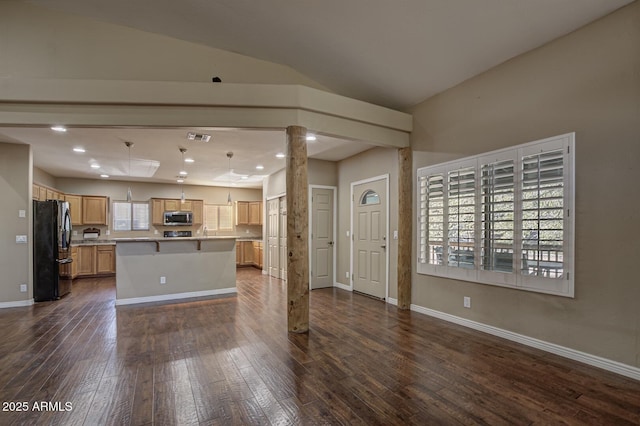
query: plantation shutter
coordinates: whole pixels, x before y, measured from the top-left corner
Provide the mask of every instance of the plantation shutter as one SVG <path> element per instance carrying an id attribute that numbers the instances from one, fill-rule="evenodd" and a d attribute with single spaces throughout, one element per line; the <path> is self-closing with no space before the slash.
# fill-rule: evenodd
<path id="1" fill-rule="evenodd" d="M 563 274 L 564 218 L 564 154 L 563 149 L 551 151 L 522 157 L 522 185 L 521 189 L 522 205 L 522 274 L 528 275 L 543 276 L 550 278 L 561 278 Z"/>
<path id="2" fill-rule="evenodd" d="M 475 245 L 475 215 L 476 193 L 476 175 L 475 166 L 448 172 L 447 179 L 448 189 L 447 193 L 448 255 L 448 265 L 469 269 L 475 269 L 474 249 Z"/>
<path id="3" fill-rule="evenodd" d="M 214 231 L 218 230 L 218 205 L 205 205 L 205 228 L 209 231 Z"/>
<path id="4" fill-rule="evenodd" d="M 426 196 L 428 224 L 428 234 L 427 249 L 428 263 L 434 265 L 443 265 L 444 235 L 444 174 L 435 174 L 426 177 Z"/>
<path id="5" fill-rule="evenodd" d="M 514 241 L 515 189 L 514 159 L 509 159 L 481 166 L 481 181 L 482 225 L 481 244 L 482 260 L 481 264 L 482 270 L 502 272 L 513 272 Z"/>

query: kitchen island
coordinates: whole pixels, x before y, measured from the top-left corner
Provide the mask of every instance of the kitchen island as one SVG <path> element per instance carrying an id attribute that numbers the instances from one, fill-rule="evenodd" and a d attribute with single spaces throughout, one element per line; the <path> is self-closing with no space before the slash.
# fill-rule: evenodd
<path id="1" fill-rule="evenodd" d="M 126 238 L 116 239 L 116 305 L 141 303 L 236 293 L 236 237 L 185 237 L 183 238 Z"/>

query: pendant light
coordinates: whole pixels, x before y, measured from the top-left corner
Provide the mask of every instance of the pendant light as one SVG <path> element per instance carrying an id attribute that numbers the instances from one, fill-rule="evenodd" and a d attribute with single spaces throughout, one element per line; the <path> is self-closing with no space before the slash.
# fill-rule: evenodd
<path id="1" fill-rule="evenodd" d="M 128 149 L 128 174 L 129 180 L 131 177 L 131 148 L 134 144 L 131 142 L 127 141 L 123 142 Z M 126 201 L 130 203 L 132 200 L 132 193 L 130 185 L 128 186 L 126 197 Z"/>
<path id="2" fill-rule="evenodd" d="M 229 190 L 227 199 L 227 203 L 230 207 L 233 204 L 230 192 L 231 186 L 231 159 L 233 156 L 233 152 L 229 151 L 231 152 L 227 152 L 227 156 L 229 164 Z"/>
<path id="3" fill-rule="evenodd" d="M 183 183 L 185 178 L 186 178 L 187 173 L 185 169 L 185 165 L 184 154 L 187 150 L 186 148 L 179 148 L 182 158 L 182 168 L 179 174 L 181 178 L 181 195 L 180 199 L 181 203 L 185 203 L 185 196 Z"/>

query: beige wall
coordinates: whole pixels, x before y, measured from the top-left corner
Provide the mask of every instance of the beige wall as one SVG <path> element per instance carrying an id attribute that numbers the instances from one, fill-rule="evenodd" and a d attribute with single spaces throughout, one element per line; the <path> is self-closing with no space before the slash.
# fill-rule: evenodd
<path id="1" fill-rule="evenodd" d="M 66 193 L 85 195 L 102 195 L 110 197 L 110 201 L 125 200 L 127 189 L 130 185 L 134 201 L 147 201 L 151 198 L 180 198 L 180 185 L 153 183 L 82 179 L 56 178 L 56 189 Z M 184 185 L 184 191 L 187 199 L 202 199 L 207 204 L 226 204 L 229 189 L 221 187 Z M 100 239 L 109 239 L 121 237 L 144 236 L 153 236 L 156 229 L 161 237 L 164 230 L 174 230 L 176 227 L 151 226 L 149 231 L 121 232 L 111 232 L 111 236 L 107 236 L 105 231 L 111 227 L 97 226 L 101 231 Z M 243 188 L 231 188 L 232 201 L 258 201 L 262 199 L 262 193 L 261 189 Z M 246 226 L 238 225 L 235 230 L 226 232 L 218 231 L 215 235 L 239 235 L 247 237 L 261 237 L 262 231 L 260 226 Z M 202 227 L 180 227 L 181 230 L 191 230 L 195 236 L 202 232 Z M 80 225 L 74 228 L 79 232 L 74 238 L 82 239 L 82 230 L 88 227 Z"/>
<path id="2" fill-rule="evenodd" d="M 636 265 L 640 247 L 640 203 L 635 186 L 640 180 L 640 3 L 635 3 L 562 38 L 512 60 L 428 100 L 414 108 L 414 131 L 412 138 L 414 165 L 418 167 L 574 131 L 576 135 L 576 264 L 575 298 L 571 299 L 414 274 L 412 303 L 462 317 L 634 366 L 640 366 L 640 276 Z M 472 309 L 463 309 L 463 296 L 472 296 Z"/>
<path id="3" fill-rule="evenodd" d="M 28 285 L 28 293 L 20 293 L 20 285 L 29 283 L 32 275 L 29 265 L 29 260 L 31 256 L 31 244 L 19 244 L 15 242 L 17 235 L 27 235 L 30 243 L 32 233 L 29 220 L 32 208 L 31 197 L 31 169 L 32 159 L 30 146 L 18 144 L 0 143 L 0 196 L 3 206 L 0 211 L 0 303 L 26 301 L 32 298 L 31 286 Z M 19 217 L 19 210 L 25 210 L 25 217 Z"/>
<path id="4" fill-rule="evenodd" d="M 338 186 L 337 171 L 337 163 L 335 162 L 313 159 L 308 159 L 308 184 L 312 185 Z M 282 195 L 286 192 L 286 169 L 281 169 L 266 178 L 263 185 L 263 190 L 265 198 L 269 198 Z"/>
<path id="5" fill-rule="evenodd" d="M 338 165 L 338 177 L 339 185 L 338 196 L 337 263 L 336 278 L 338 283 L 349 285 L 348 279 L 344 276 L 350 269 L 350 237 L 346 237 L 346 232 L 350 231 L 351 217 L 351 183 L 362 180 L 382 175 L 389 174 L 389 191 L 388 200 L 390 209 L 389 220 L 390 235 L 387 236 L 387 247 L 389 255 L 389 298 L 397 298 L 397 240 L 392 239 L 393 231 L 397 229 L 397 206 L 398 202 L 397 181 L 398 158 L 396 149 L 375 148 L 341 161 Z"/>
<path id="6" fill-rule="evenodd" d="M 211 82 L 212 76 L 220 76 L 225 83 L 254 83 L 297 84 L 327 90 L 316 82 L 288 67 L 213 48 L 111 24 L 104 23 L 53 11 L 16 1 L 1 1 L 0 6 L 0 58 L 12 58 L 0 61 L 0 77 L 80 79 L 101 80 L 179 81 L 200 82 Z"/>

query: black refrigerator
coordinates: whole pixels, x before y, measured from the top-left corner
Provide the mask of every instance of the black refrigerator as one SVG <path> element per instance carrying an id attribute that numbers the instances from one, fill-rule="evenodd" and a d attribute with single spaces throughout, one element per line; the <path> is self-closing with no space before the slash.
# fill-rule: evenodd
<path id="1" fill-rule="evenodd" d="M 72 228 L 69 207 L 69 203 L 57 200 L 39 201 L 33 200 L 33 268 L 34 298 L 35 302 L 48 301 L 58 299 L 71 291 L 71 276 L 62 274 L 60 265 L 72 263 L 70 249 Z"/>

